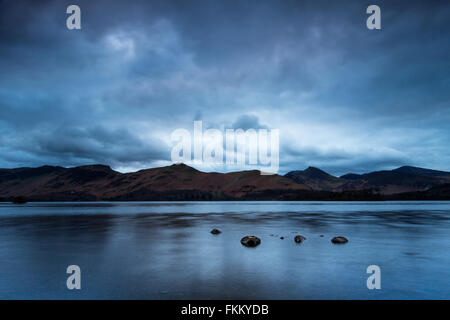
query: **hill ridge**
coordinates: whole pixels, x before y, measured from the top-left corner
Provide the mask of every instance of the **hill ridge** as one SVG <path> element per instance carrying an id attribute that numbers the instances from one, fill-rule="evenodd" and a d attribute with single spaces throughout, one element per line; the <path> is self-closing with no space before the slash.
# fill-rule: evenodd
<path id="1" fill-rule="evenodd" d="M 34 168 L 27 167 L 11 169 L 0 169 L 0 201 L 8 201 L 17 196 L 24 196 L 31 200 L 40 201 L 67 201 L 130 200 L 138 201 L 155 200 L 279 200 L 349 199 L 353 200 L 388 199 L 394 197 L 410 197 L 431 198 L 437 196 L 441 199 L 450 198 L 449 184 L 450 172 L 406 166 L 391 170 L 384 170 L 360 174 L 347 174 L 337 178 L 316 167 L 309 167 L 304 170 L 291 171 L 284 175 L 261 175 L 259 170 L 249 170 L 224 173 L 216 172 L 203 172 L 185 164 L 175 164 L 163 167 L 145 169 L 134 172 L 124 173 L 113 170 L 110 166 L 99 164 L 92 164 L 68 168 L 46 165 Z"/>

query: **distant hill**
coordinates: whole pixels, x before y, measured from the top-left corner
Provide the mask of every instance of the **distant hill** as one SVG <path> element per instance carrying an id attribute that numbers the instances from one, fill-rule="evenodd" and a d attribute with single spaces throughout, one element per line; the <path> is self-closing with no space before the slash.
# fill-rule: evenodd
<path id="1" fill-rule="evenodd" d="M 209 200 L 245 199 L 246 195 L 270 194 L 270 190 L 277 192 L 284 191 L 306 190 L 310 188 L 278 175 L 261 175 L 259 171 L 245 171 L 229 173 L 205 173 L 183 164 L 143 170 L 136 172 L 123 174 L 112 170 L 109 166 L 97 165 L 83 166 L 71 168 L 53 167 L 47 166 L 36 168 L 0 169 L 0 199 L 8 200 L 18 195 L 26 196 L 29 200 L 44 201 L 82 201 L 105 200 Z"/>
<path id="2" fill-rule="evenodd" d="M 450 177 L 450 172 L 441 171 L 416 167 L 410 166 L 402 166 L 392 171 L 403 173 L 418 175 L 422 175 L 434 177 Z"/>
<path id="3" fill-rule="evenodd" d="M 307 169 L 302 171 L 300 170 L 288 172 L 284 177 L 291 179 L 299 184 L 303 184 L 309 187 L 314 190 L 318 190 L 333 191 L 342 184 L 341 179 L 331 175 L 317 168 L 313 167 L 308 167 Z"/>
<path id="4" fill-rule="evenodd" d="M 290 178 L 298 183 L 302 183 L 314 190 L 340 192 L 344 191 L 371 190 L 375 193 L 383 195 L 390 195 L 409 192 L 426 191 L 443 184 L 450 182 L 450 173 L 447 172 L 408 166 L 404 166 L 393 170 L 389 170 L 377 171 L 364 174 L 355 174 L 349 173 L 338 178 L 328 174 L 321 170 L 314 168 L 309 168 L 304 171 L 291 171 L 284 176 Z M 309 172 L 314 172 L 313 176 Z"/>
<path id="5" fill-rule="evenodd" d="M 416 168 L 418 170 L 407 170 L 401 169 L 407 167 L 404 167 L 389 171 L 386 170 L 373 172 L 361 175 L 357 178 L 353 176 L 349 180 L 349 176 L 345 177 L 342 185 L 334 191 L 352 190 L 371 189 L 378 193 L 388 195 L 408 192 L 425 191 L 442 184 L 450 182 L 450 176 L 436 176 L 429 173 L 435 170 Z"/>
<path id="6" fill-rule="evenodd" d="M 346 174 L 338 178 L 312 166 L 304 170 L 291 171 L 284 176 L 276 175 L 262 175 L 256 170 L 226 173 L 202 172 L 183 164 L 177 164 L 165 167 L 148 169 L 130 173 L 120 173 L 104 165 L 92 165 L 69 168 L 54 166 L 45 166 L 33 168 L 0 169 L 0 201 L 11 201 L 14 197 L 23 196 L 32 201 L 96 201 L 103 200 L 116 201 L 199 200 L 373 200 L 396 199 L 450 199 L 450 173 L 446 172 L 414 167 L 403 167 L 393 170 L 377 171 L 364 174 Z"/>

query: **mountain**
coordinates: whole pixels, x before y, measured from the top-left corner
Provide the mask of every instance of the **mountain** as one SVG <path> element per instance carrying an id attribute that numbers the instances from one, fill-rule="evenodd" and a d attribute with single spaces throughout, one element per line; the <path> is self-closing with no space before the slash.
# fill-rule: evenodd
<path id="1" fill-rule="evenodd" d="M 321 190 L 337 192 L 365 190 L 371 190 L 375 193 L 385 195 L 390 195 L 411 192 L 426 191 L 430 189 L 446 183 L 450 183 L 450 173 L 448 172 L 434 170 L 408 166 L 404 166 L 393 170 L 389 170 L 377 171 L 364 174 L 356 174 L 350 173 L 337 178 L 321 170 L 311 167 L 303 171 L 291 171 L 284 176 L 298 183 L 304 184 L 314 190 Z"/>
<path id="2" fill-rule="evenodd" d="M 112 170 L 110 167 L 101 165 L 90 165 L 70 168 L 46 166 L 35 168 L 0 169 L 0 198 L 10 198 L 19 195 L 23 195 L 30 199 L 43 200 L 71 200 L 75 201 L 80 200 L 97 200 L 100 195 L 109 182 L 119 177 L 121 173 Z"/>
<path id="3" fill-rule="evenodd" d="M 142 170 L 135 172 L 122 174 L 113 170 L 109 166 L 93 165 L 70 168 L 54 167 L 47 166 L 36 168 L 0 169 L 0 199 L 7 200 L 19 195 L 26 196 L 29 200 L 44 201 L 82 201 L 105 200 L 181 200 L 244 199 L 249 196 L 254 197 L 270 196 L 271 192 L 279 193 L 285 191 L 307 190 L 310 188 L 278 175 L 261 175 L 259 171 L 246 171 L 227 173 L 205 173 L 183 164 L 172 165 L 172 166 Z"/>
<path id="4" fill-rule="evenodd" d="M 340 179 L 325 172 L 317 168 L 313 167 L 308 167 L 307 169 L 302 171 L 300 170 L 288 172 L 284 177 L 291 179 L 299 184 L 303 184 L 309 187 L 314 190 L 319 190 L 332 191 L 341 185 L 342 183 Z"/>
<path id="5" fill-rule="evenodd" d="M 343 180 L 343 184 L 335 191 L 352 190 L 371 189 L 375 192 L 387 195 L 410 192 L 425 191 L 437 186 L 450 182 L 450 173 L 446 172 L 414 167 L 405 166 L 392 170 L 377 171 L 359 175 L 349 174 L 339 177 Z"/>
<path id="6" fill-rule="evenodd" d="M 418 199 L 441 200 L 450 199 L 450 173 L 446 172 L 414 167 L 402 167 L 392 170 L 377 171 L 364 174 L 346 174 L 338 178 L 312 166 L 304 170 L 291 171 L 284 176 L 276 175 L 262 175 L 255 170 L 225 173 L 209 172 L 202 172 L 184 164 L 177 164 L 165 167 L 147 169 L 129 173 L 120 173 L 104 165 L 91 165 L 68 168 L 53 166 L 45 166 L 33 168 L 0 169 L 0 201 L 12 201 L 15 197 L 23 196 L 32 201 L 107 201 L 208 200 L 380 200 L 403 199 L 407 200 Z"/>
<path id="7" fill-rule="evenodd" d="M 402 166 L 392 171 L 403 173 L 418 175 L 430 176 L 433 177 L 450 177 L 450 172 L 438 171 L 439 170 L 426 169 L 417 167 L 409 166 Z"/>

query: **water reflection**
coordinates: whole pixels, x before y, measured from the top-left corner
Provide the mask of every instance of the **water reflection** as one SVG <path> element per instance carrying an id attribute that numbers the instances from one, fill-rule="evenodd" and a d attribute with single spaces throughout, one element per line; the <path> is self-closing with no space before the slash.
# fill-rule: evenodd
<path id="1" fill-rule="evenodd" d="M 337 203 L 223 202 L 201 203 L 33 203 L 22 206 L 0 204 L 0 298 L 41 299 L 148 299 L 373 299 L 405 298 L 409 299 L 450 298 L 449 282 L 450 272 L 446 266 L 450 263 L 450 202 Z M 65 269 L 70 264 L 78 264 L 82 270 L 82 291 L 67 291 Z M 366 289 L 366 267 L 371 264 L 378 264 L 382 270 L 382 290 L 376 291 Z M 255 234 L 263 240 L 259 247 L 252 249 L 244 248 L 238 240 L 246 234 Z M 330 238 L 337 235 L 344 235 L 351 241 L 342 247 L 331 244 Z M 296 234 L 303 234 L 308 239 L 299 245 L 292 241 Z M 215 236 L 208 232 L 214 227 L 221 229 L 223 233 Z"/>

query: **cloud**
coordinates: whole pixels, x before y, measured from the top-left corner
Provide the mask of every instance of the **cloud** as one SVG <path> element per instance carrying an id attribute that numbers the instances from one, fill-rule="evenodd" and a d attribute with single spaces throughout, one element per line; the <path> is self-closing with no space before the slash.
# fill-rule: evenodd
<path id="1" fill-rule="evenodd" d="M 236 121 L 233 123 L 232 128 L 237 129 L 241 129 L 245 130 L 252 129 L 258 130 L 256 129 L 270 129 L 265 125 L 261 125 L 257 116 L 253 115 L 249 115 L 245 114 L 247 115 L 242 115 L 238 117 Z"/>
<path id="2" fill-rule="evenodd" d="M 58 127 L 53 130 L 34 132 L 31 137 L 15 135 L 14 144 L 5 148 L 5 154 L 13 154 L 17 150 L 21 150 L 21 157 L 24 156 L 29 159 L 46 159 L 48 164 L 73 166 L 81 164 L 106 163 L 116 166 L 125 167 L 132 165 L 141 168 L 151 166 L 153 163 L 165 158 L 170 150 L 167 144 L 157 138 L 150 139 L 143 139 L 135 135 L 125 128 L 118 128 L 110 129 L 100 126 L 92 127 Z M 9 157 L 9 161 L 21 161 L 17 157 Z M 36 160 L 32 161 L 33 164 L 38 164 Z"/>
<path id="3" fill-rule="evenodd" d="M 351 1 L 328 2 L 312 1 L 265 1 L 258 3 L 197 0 L 188 2 L 172 1 L 80 1 L 82 12 L 82 30 L 70 31 L 65 26 L 67 2 L 61 1 L 0 1 L 0 166 L 10 167 L 49 164 L 72 165 L 99 162 L 130 170 L 167 163 L 170 159 L 170 133 L 177 128 L 191 128 L 194 120 L 203 120 L 206 128 L 279 128 L 281 137 L 280 164 L 283 172 L 315 165 L 336 174 L 376 170 L 406 164 L 449 170 L 450 114 L 449 71 L 450 6 L 440 2 L 409 1 L 405 3 L 393 1 L 379 1 L 382 12 L 382 30 L 372 31 L 365 28 L 367 3 Z"/>

